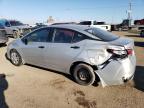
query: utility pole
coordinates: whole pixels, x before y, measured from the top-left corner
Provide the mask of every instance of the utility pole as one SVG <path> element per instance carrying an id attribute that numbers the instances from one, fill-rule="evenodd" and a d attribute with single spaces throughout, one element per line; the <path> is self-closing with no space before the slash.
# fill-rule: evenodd
<path id="1" fill-rule="evenodd" d="M 129 24 L 129 28 L 131 26 L 132 16 L 131 17 L 132 9 L 132 0 L 129 0 L 129 5 L 128 16 Z"/>

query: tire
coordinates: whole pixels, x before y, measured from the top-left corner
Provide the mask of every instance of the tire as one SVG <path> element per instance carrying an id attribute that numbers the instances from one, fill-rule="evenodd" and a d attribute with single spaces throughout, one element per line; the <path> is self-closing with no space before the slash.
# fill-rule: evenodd
<path id="1" fill-rule="evenodd" d="M 10 59 L 12 64 L 16 66 L 18 66 L 22 65 L 22 59 L 19 53 L 15 50 L 11 50 L 10 53 Z"/>
<path id="2" fill-rule="evenodd" d="M 86 86 L 91 85 L 94 83 L 95 79 L 95 75 L 92 67 L 86 64 L 80 63 L 82 64 L 79 64 L 75 67 L 73 72 L 73 76 L 75 80 L 78 84 Z"/>

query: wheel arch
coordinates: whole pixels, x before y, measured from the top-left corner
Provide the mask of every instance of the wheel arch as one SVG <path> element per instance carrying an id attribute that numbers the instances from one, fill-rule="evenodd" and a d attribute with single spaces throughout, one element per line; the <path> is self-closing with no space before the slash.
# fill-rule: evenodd
<path id="1" fill-rule="evenodd" d="M 75 61 L 77 62 L 73 62 L 72 65 L 71 65 L 69 70 L 70 74 L 72 74 L 74 69 L 77 65 L 81 63 L 86 64 L 92 67 L 94 71 L 95 70 L 98 70 L 98 67 L 96 65 L 92 65 L 83 61 Z"/>
<path id="2" fill-rule="evenodd" d="M 69 72 L 72 76 L 73 74 L 74 69 L 78 64 L 82 64 L 80 63 L 85 64 L 91 66 L 93 68 L 95 76 L 97 83 L 101 81 L 101 79 L 99 75 L 96 71 L 97 69 L 98 71 L 98 67 L 96 65 L 92 65 L 86 62 L 82 61 L 77 61 L 73 63 L 72 62 L 71 68 L 70 66 Z"/>

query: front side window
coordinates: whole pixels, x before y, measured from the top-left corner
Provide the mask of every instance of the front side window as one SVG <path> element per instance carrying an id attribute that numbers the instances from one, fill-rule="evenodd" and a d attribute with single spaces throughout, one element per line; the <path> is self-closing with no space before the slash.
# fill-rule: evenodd
<path id="1" fill-rule="evenodd" d="M 54 39 L 53 39 L 55 43 L 71 43 L 75 33 L 74 32 L 74 31 L 63 29 L 55 29 L 53 34 L 54 36 L 53 35 Z"/>
<path id="2" fill-rule="evenodd" d="M 35 31 L 24 38 L 25 40 L 26 38 L 28 42 L 48 42 L 49 40 L 48 36 L 50 31 L 49 29 L 43 29 Z"/>

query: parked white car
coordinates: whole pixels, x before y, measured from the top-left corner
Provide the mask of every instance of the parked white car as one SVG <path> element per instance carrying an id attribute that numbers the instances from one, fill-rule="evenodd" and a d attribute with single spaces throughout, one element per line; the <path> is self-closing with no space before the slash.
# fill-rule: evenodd
<path id="1" fill-rule="evenodd" d="M 133 78 L 134 73 L 136 65 L 136 61 L 134 49 L 134 40 L 126 38 L 117 36 L 110 33 L 97 28 L 85 26 L 77 25 L 71 25 L 67 24 L 65 25 L 53 25 L 38 29 L 30 33 L 25 36 L 14 41 L 9 44 L 7 48 L 7 56 L 14 65 L 19 66 L 26 63 L 46 68 L 69 74 L 73 76 L 76 82 L 82 85 L 90 85 L 94 83 L 94 81 L 99 81 L 99 78 L 103 86 L 110 85 L 122 84 L 127 81 Z"/>
<path id="2" fill-rule="evenodd" d="M 83 21 L 78 24 L 83 25 L 87 25 L 87 26 L 99 28 L 106 31 L 111 31 L 111 25 L 109 25 L 104 23 L 102 24 L 101 22 L 101 24 L 96 21 Z"/>

